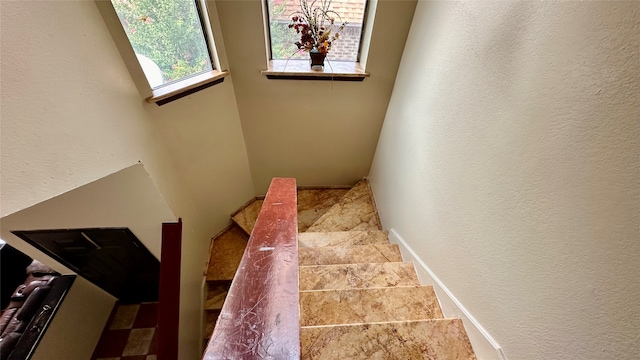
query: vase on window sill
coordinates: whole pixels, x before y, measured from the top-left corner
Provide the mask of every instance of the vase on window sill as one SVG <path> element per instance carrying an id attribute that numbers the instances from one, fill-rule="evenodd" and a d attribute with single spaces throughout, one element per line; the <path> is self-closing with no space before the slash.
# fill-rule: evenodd
<path id="1" fill-rule="evenodd" d="M 327 54 L 320 51 L 315 47 L 309 51 L 311 68 L 312 71 L 323 71 L 324 69 L 324 62 Z"/>

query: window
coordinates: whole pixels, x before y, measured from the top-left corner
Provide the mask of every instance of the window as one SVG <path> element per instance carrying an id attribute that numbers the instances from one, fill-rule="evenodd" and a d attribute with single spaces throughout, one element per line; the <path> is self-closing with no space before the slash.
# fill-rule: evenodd
<path id="1" fill-rule="evenodd" d="M 212 60 L 202 23 L 198 4 L 193 0 L 110 0 L 113 6 L 142 68 L 150 87 L 154 90 L 213 70 Z"/>
<path id="2" fill-rule="evenodd" d="M 114 0 L 108 1 L 94 0 L 104 20 L 140 94 L 144 96 L 148 102 L 163 105 L 222 82 L 229 72 L 220 70 L 220 63 L 215 50 L 215 45 L 207 8 L 207 0 Z"/>
<path id="3" fill-rule="evenodd" d="M 329 2 L 329 8 L 340 16 L 335 18 L 336 29 L 343 22 L 348 23 L 340 34 L 340 38 L 333 43 L 327 57 L 328 61 L 340 61 L 355 62 L 359 61 L 362 34 L 367 2 L 366 0 L 315 0 L 315 6 L 325 2 Z M 270 46 L 271 60 L 291 60 L 302 59 L 307 60 L 310 56 L 306 53 L 298 50 L 295 42 L 300 40 L 298 35 L 293 29 L 289 28 L 291 18 L 300 8 L 302 0 L 266 0 L 267 4 L 270 39 Z M 308 0 L 308 5 L 312 4 L 314 0 Z"/>

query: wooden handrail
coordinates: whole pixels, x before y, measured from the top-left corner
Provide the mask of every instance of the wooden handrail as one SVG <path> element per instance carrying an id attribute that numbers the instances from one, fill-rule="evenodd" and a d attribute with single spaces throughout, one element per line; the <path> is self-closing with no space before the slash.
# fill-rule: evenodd
<path id="1" fill-rule="evenodd" d="M 300 353 L 297 224 L 296 180 L 291 178 L 274 178 L 271 184 L 240 264 L 234 278 L 212 336 L 203 356 L 203 360 L 227 359 L 300 359 Z"/>

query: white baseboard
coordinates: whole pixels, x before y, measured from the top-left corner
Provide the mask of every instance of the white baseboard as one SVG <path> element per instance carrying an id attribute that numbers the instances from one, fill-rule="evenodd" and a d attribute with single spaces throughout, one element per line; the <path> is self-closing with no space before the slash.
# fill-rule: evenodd
<path id="1" fill-rule="evenodd" d="M 464 324 L 468 336 L 475 353 L 478 360 L 507 360 L 503 350 L 493 337 L 486 331 L 431 270 L 417 255 L 402 237 L 393 228 L 389 232 L 389 239 L 391 243 L 398 244 L 404 260 L 409 262 L 413 262 L 417 272 L 421 284 L 433 286 L 440 303 L 444 316 L 450 318 L 461 318 Z"/>

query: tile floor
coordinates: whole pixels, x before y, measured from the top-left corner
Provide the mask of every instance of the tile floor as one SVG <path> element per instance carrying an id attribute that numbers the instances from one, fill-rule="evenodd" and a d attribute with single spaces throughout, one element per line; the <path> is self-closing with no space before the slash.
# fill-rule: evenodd
<path id="1" fill-rule="evenodd" d="M 92 360 L 156 360 L 157 348 L 157 333 L 158 303 L 126 304 L 116 303 L 92 356 Z"/>

